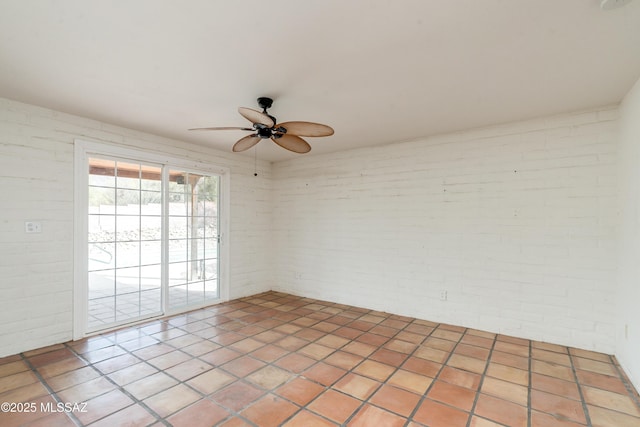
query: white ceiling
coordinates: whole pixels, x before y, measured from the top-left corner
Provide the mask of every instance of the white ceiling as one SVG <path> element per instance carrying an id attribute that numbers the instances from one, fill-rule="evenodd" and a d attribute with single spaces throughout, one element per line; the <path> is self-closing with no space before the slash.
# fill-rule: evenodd
<path id="1" fill-rule="evenodd" d="M 281 121 L 304 120 L 329 124 L 336 130 L 333 137 L 307 139 L 314 149 L 307 155 L 394 142 L 471 128 L 618 103 L 640 75 L 640 0 L 611 11 L 600 10 L 600 0 L 448 0 L 123 0 L 101 1 L 73 0 L 0 0 L 0 96 L 168 137 L 229 151 L 235 141 L 246 134 L 240 131 L 188 132 L 188 128 L 206 126 L 244 126 L 249 123 L 237 113 L 237 106 L 255 108 L 258 95 L 276 99 L 270 112 Z M 266 140 L 259 144 L 258 157 L 274 161 L 297 157 Z"/>

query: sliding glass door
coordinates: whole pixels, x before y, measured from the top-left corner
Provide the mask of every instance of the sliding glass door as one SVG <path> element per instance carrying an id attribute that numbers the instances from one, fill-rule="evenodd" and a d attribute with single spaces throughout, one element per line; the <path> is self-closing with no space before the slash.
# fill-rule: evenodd
<path id="1" fill-rule="evenodd" d="M 100 155 L 87 155 L 86 184 L 86 259 L 83 263 L 86 267 L 86 315 L 85 330 L 88 334 L 148 318 L 206 305 L 220 299 L 219 261 L 220 245 L 220 175 L 172 167 L 166 164 Z"/>

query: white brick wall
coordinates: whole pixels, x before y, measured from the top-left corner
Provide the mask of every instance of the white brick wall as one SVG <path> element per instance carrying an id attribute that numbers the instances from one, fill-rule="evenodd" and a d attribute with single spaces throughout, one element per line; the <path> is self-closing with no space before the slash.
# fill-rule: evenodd
<path id="1" fill-rule="evenodd" d="M 265 172 L 255 179 L 252 159 L 200 147 L 0 98 L 0 174 L 3 180 L 0 216 L 0 356 L 71 339 L 73 273 L 73 139 L 80 138 L 114 143 L 133 148 L 159 151 L 190 159 L 206 159 L 231 168 L 231 256 L 230 281 L 232 298 L 274 289 L 403 314 L 612 353 L 615 346 L 616 325 L 616 163 L 618 108 L 610 108 L 464 132 L 391 145 L 316 156 L 307 156 L 271 165 L 265 162 L 258 166 Z M 42 234 L 24 234 L 25 220 L 42 221 Z M 448 302 L 439 301 L 439 290 L 448 290 Z"/>
<path id="2" fill-rule="evenodd" d="M 261 176 L 253 177 L 253 159 L 183 143 L 5 99 L 0 99 L 0 177 L 3 181 L 0 202 L 0 357 L 6 355 L 68 340 L 72 338 L 73 244 L 73 141 L 77 138 L 113 143 L 132 148 L 162 152 L 188 159 L 203 160 L 229 167 L 231 171 L 230 272 L 230 297 L 235 298 L 268 290 L 272 285 L 271 250 L 271 164 L 260 162 Z M 42 234 L 28 234 L 24 233 L 24 222 L 30 220 L 42 222 Z"/>
<path id="3" fill-rule="evenodd" d="M 617 305 L 619 317 L 616 333 L 617 339 L 616 355 L 637 389 L 640 390 L 640 238 L 640 78 L 626 97 L 621 107 L 620 144 L 619 169 L 620 170 L 619 191 L 620 224 L 619 229 L 619 288 Z"/>
<path id="4" fill-rule="evenodd" d="M 274 164 L 274 229 L 278 252 L 276 264 L 277 290 L 444 322 L 611 353 L 614 349 L 615 231 L 617 108 L 605 109 L 500 126 L 391 145 L 296 159 Z M 440 289 L 448 291 L 448 301 L 439 301 Z"/>

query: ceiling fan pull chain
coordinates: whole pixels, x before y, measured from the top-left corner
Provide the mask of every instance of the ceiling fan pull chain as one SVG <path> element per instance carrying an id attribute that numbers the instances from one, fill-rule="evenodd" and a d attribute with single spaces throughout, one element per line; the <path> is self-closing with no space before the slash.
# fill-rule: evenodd
<path id="1" fill-rule="evenodd" d="M 258 176 L 257 171 L 257 150 L 258 148 L 256 144 L 254 154 L 254 177 L 256 177 Z"/>

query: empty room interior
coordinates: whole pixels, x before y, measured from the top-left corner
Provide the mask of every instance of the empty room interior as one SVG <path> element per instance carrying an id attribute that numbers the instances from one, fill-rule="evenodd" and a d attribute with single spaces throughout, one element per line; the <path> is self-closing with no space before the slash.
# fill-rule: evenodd
<path id="1" fill-rule="evenodd" d="M 175 426 L 640 427 L 640 0 L 320 1 L 157 1 L 113 2 L 1 0 L 0 13 L 0 426 Z"/>

